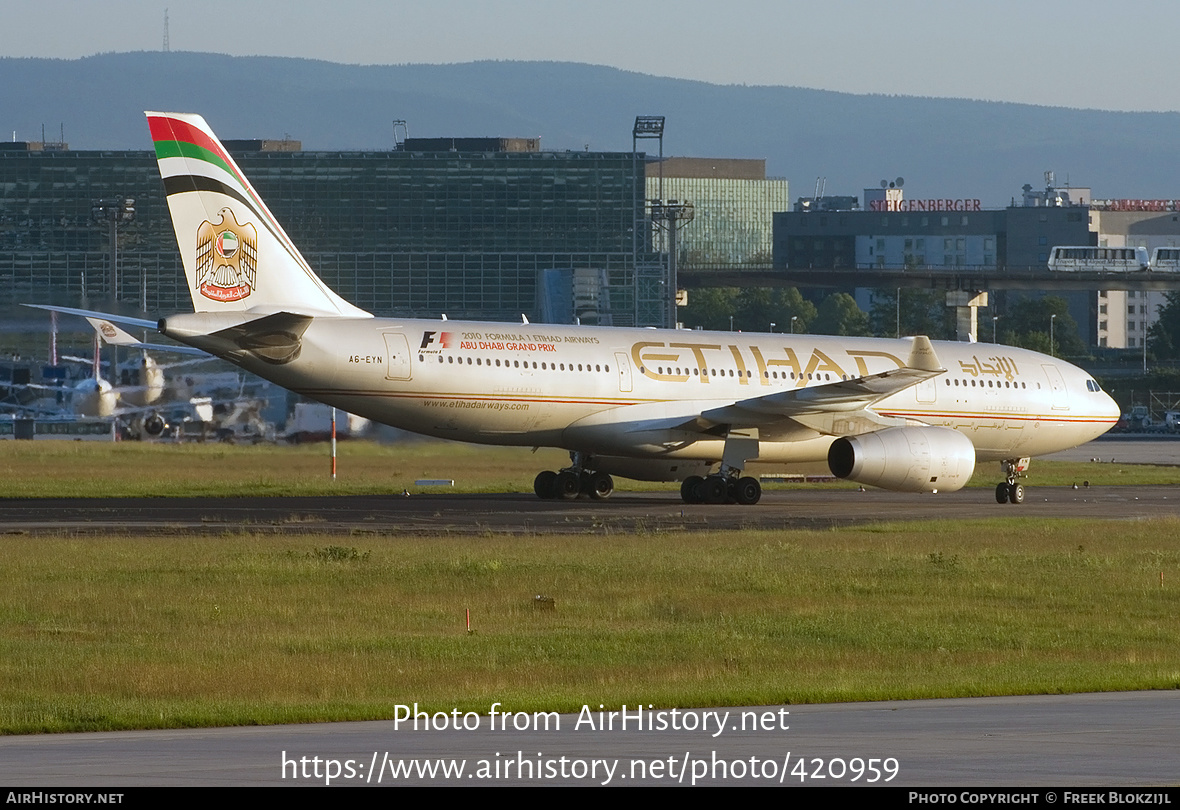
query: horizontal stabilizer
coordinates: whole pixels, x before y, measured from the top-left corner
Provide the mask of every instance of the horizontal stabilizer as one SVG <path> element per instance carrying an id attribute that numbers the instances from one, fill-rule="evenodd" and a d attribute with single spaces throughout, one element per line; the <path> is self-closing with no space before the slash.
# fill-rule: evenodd
<path id="1" fill-rule="evenodd" d="M 144 343 L 104 318 L 89 316 L 85 318 L 95 330 L 102 342 L 120 347 L 145 351 L 165 352 L 205 357 L 209 357 L 209 353 L 193 347 L 171 344 Z"/>
<path id="2" fill-rule="evenodd" d="M 136 328 L 156 330 L 158 321 L 87 310 L 49 305 L 35 304 L 24 304 L 24 306 L 55 312 L 83 317 L 87 319 L 94 318 L 105 320 L 115 323 Z"/>

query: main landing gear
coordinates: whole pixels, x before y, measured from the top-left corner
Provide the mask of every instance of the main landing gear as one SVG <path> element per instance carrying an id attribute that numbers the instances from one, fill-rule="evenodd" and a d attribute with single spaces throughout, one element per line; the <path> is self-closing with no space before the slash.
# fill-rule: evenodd
<path id="1" fill-rule="evenodd" d="M 574 500 L 583 496 L 598 500 L 604 500 L 610 497 L 614 489 L 613 479 L 609 474 L 583 469 L 584 454 L 577 452 L 570 452 L 572 465 L 558 472 L 550 471 L 541 471 L 534 480 L 534 492 L 540 499 L 551 499 Z"/>
<path id="2" fill-rule="evenodd" d="M 704 477 L 692 476 L 685 479 L 681 487 L 681 498 L 687 504 L 716 504 L 735 503 L 745 505 L 757 504 L 763 491 L 757 478 L 741 475 L 747 463 L 759 457 L 759 438 L 756 429 L 727 429 L 720 468 L 717 472 Z"/>
<path id="3" fill-rule="evenodd" d="M 1000 462 L 1007 481 L 997 485 L 995 493 L 997 503 L 1023 504 L 1025 497 L 1025 493 L 1023 485 L 1017 482 L 1017 477 L 1028 469 L 1030 459 L 1026 457 L 1019 459 L 1010 459 Z"/>
<path id="4" fill-rule="evenodd" d="M 740 470 L 730 474 L 720 473 L 705 477 L 691 476 L 684 480 L 681 486 L 681 496 L 684 503 L 695 504 L 705 503 L 712 504 L 735 503 L 745 505 L 752 505 L 759 502 L 762 492 L 759 480 L 749 476 L 740 477 Z"/>

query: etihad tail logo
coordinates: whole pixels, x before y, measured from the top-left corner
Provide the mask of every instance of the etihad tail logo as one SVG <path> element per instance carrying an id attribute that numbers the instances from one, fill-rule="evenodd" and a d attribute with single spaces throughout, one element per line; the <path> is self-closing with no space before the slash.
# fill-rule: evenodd
<path id="1" fill-rule="evenodd" d="M 232 209 L 222 208 L 217 224 L 206 220 L 198 227 L 196 251 L 196 287 L 202 295 L 214 301 L 229 302 L 240 300 L 250 295 L 256 285 L 257 251 L 257 229 L 251 224 L 238 224 Z"/>

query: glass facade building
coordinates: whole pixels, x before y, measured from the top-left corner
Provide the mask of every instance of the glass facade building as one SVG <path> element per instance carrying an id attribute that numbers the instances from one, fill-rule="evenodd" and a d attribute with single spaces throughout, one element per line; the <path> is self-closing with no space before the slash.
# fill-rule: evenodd
<path id="1" fill-rule="evenodd" d="M 377 315 L 519 320 L 522 313 L 536 320 L 540 309 L 540 281 L 546 270 L 560 269 L 604 279 L 597 306 L 616 325 L 660 324 L 640 268 L 659 263 L 643 228 L 644 163 L 629 152 L 315 152 L 281 151 L 234 152 L 234 158 L 319 275 L 345 298 Z M 145 287 L 148 312 L 184 311 L 192 308 L 153 152 L 44 151 L 8 148 L 0 150 L 0 297 L 9 302 L 42 302 L 69 305 L 109 303 L 110 255 L 108 227 L 94 223 L 90 209 L 97 200 L 127 197 L 135 199 L 136 219 L 119 229 L 119 300 L 138 305 Z"/>
<path id="2" fill-rule="evenodd" d="M 784 178 L 765 178 L 765 161 L 737 159 L 669 158 L 664 160 L 662 176 L 659 163 L 648 163 L 646 190 L 648 198 L 691 202 L 694 209 L 694 219 L 680 229 L 677 236 L 678 267 L 687 271 L 730 268 L 769 269 L 772 265 L 774 213 L 790 210 L 788 184 Z M 653 238 L 657 246 L 667 248 L 667 236 L 657 232 Z"/>

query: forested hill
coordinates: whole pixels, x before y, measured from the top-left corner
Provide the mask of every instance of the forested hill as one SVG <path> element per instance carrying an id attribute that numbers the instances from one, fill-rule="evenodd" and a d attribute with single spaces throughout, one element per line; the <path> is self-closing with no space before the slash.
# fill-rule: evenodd
<path id="1" fill-rule="evenodd" d="M 723 86 L 572 63 L 488 62 L 448 65 L 351 66 L 302 59 L 173 52 L 107 53 L 78 60 L 0 59 L 0 133 L 21 140 L 59 139 L 62 129 L 71 149 L 145 149 L 150 146 L 143 110 L 200 111 L 223 138 L 296 138 L 312 150 L 386 149 L 392 143 L 392 120 L 405 119 L 413 137 L 481 136 L 540 137 L 543 149 L 630 150 L 635 115 L 666 115 L 664 150 L 666 155 L 766 158 L 769 175 L 789 178 L 793 197 L 812 193 L 817 177 L 826 177 L 827 194 L 856 194 L 886 178 L 905 177 L 907 197 L 980 198 L 986 207 L 1005 206 L 1026 182 L 1040 188 L 1045 170 L 1055 170 L 1058 185 L 1090 186 L 1099 198 L 1180 198 L 1180 114 L 1108 112 L 953 99 L 847 94 L 791 87 Z"/>

